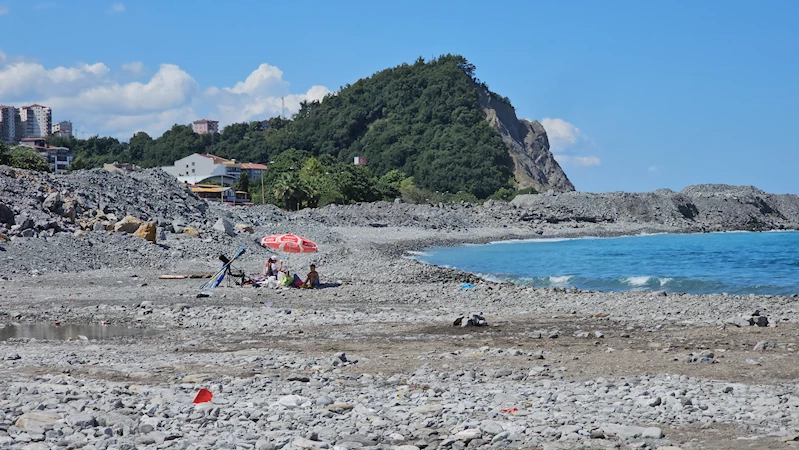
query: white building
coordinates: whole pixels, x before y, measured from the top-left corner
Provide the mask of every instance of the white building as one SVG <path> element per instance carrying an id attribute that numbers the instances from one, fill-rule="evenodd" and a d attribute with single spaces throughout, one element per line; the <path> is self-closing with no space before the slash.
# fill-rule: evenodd
<path id="1" fill-rule="evenodd" d="M 16 129 L 17 115 L 17 111 L 15 107 L 11 106 L 0 105 L 0 142 L 11 143 L 17 141 L 17 133 Z"/>
<path id="2" fill-rule="evenodd" d="M 201 184 L 205 181 L 210 180 L 216 180 L 227 186 L 232 185 L 238 178 L 241 172 L 241 164 L 237 164 L 234 160 L 229 160 L 213 155 L 195 153 L 174 162 L 174 166 L 163 166 L 161 169 L 178 178 L 181 183 L 192 184 Z"/>
<path id="3" fill-rule="evenodd" d="M 36 104 L 19 108 L 19 124 L 22 126 L 17 130 L 17 134 L 19 141 L 23 138 L 43 138 L 49 135 L 52 127 L 52 113 L 51 108 Z"/>
<path id="4" fill-rule="evenodd" d="M 53 135 L 60 137 L 70 138 L 73 134 L 73 126 L 71 121 L 62 121 L 53 124 L 51 131 Z"/>
<path id="5" fill-rule="evenodd" d="M 44 138 L 25 138 L 21 140 L 20 145 L 32 148 L 47 159 L 49 165 L 52 172 L 58 174 L 66 174 L 70 169 L 71 163 L 74 159 L 74 155 L 67 147 L 54 147 L 46 145 Z"/>

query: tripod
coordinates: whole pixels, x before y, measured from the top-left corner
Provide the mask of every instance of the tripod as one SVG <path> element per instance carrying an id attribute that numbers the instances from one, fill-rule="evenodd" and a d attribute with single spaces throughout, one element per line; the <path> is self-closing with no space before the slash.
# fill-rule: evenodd
<path id="1" fill-rule="evenodd" d="M 246 283 L 252 280 L 242 271 L 234 272 L 232 266 L 231 262 L 225 255 L 220 255 L 220 260 L 226 265 L 225 275 L 227 279 L 227 287 L 231 287 L 231 279 L 233 282 L 236 286 L 242 286 Z"/>

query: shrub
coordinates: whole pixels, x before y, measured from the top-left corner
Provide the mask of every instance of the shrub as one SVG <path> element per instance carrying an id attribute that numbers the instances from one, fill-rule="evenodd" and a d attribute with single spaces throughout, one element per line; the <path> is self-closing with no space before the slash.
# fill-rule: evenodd
<path id="1" fill-rule="evenodd" d="M 44 172 L 49 172 L 50 168 L 47 159 L 33 149 L 23 146 L 18 146 L 11 149 L 8 153 L 8 164 L 13 167 L 23 169 Z"/>

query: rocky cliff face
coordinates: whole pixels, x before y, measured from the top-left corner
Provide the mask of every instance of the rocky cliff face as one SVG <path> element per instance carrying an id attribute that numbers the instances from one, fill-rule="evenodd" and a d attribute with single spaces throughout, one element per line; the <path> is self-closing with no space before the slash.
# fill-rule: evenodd
<path id="1" fill-rule="evenodd" d="M 488 123 L 499 132 L 508 148 L 514 163 L 514 177 L 519 188 L 535 187 L 539 192 L 551 189 L 559 192 L 574 191 L 574 187 L 551 153 L 546 132 L 541 124 L 537 121 L 518 120 L 514 108 L 502 101 L 492 98 L 482 86 L 476 86 L 479 94 L 479 102 Z"/>

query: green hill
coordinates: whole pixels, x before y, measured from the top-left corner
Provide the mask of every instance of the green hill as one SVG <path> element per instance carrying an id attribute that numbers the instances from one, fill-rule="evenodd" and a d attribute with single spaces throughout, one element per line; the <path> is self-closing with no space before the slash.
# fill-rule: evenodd
<path id="1" fill-rule="evenodd" d="M 314 156 L 325 165 L 333 164 L 333 159 L 349 165 L 355 156 L 365 157 L 372 175 L 379 178 L 396 169 L 406 177 L 411 177 L 415 186 L 432 192 L 453 193 L 463 192 L 482 198 L 518 185 L 519 172 L 519 150 L 514 153 L 508 136 L 503 136 L 495 119 L 491 124 L 485 112 L 491 107 L 480 102 L 493 102 L 512 113 L 512 120 L 518 122 L 508 100 L 490 92 L 474 76 L 474 66 L 461 56 L 446 55 L 426 62 L 421 57 L 414 64 L 404 64 L 382 71 L 344 87 L 320 101 L 303 103 L 299 112 L 290 119 L 272 118 L 268 129 L 263 130 L 258 122 L 228 125 L 219 135 L 195 135 L 188 126 L 176 125 L 154 141 L 144 133 L 137 133 L 127 145 L 108 138 L 92 138 L 86 141 L 56 142 L 76 149 L 78 166 L 93 167 L 112 160 L 129 161 L 147 167 L 165 165 L 194 152 L 215 154 L 226 158 L 270 164 L 287 150 L 296 150 L 292 155 Z M 545 181 L 537 180 L 521 185 L 538 187 L 547 185 Z M 547 152 L 548 143 L 543 133 Z"/>

